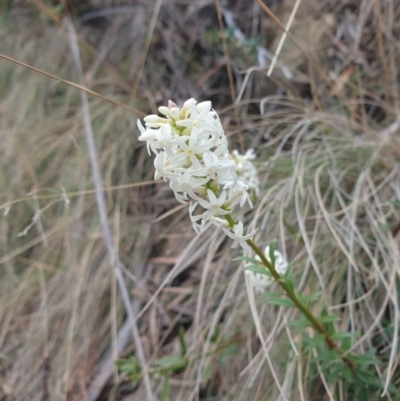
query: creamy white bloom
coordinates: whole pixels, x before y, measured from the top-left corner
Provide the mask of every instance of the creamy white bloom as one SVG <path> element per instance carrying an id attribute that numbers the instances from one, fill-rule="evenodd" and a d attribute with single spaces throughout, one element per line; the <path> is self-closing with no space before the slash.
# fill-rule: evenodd
<path id="1" fill-rule="evenodd" d="M 256 230 L 253 231 L 246 235 L 242 234 L 244 230 L 242 221 L 239 221 L 233 228 L 233 233 L 227 229 L 223 227 L 222 228 L 226 235 L 233 239 L 234 239 L 234 244 L 233 242 L 232 248 L 236 248 L 238 244 L 244 249 L 246 250 L 248 249 L 248 245 L 245 241 L 252 238 L 256 232 Z"/>
<path id="2" fill-rule="evenodd" d="M 189 209 L 189 215 L 192 222 L 193 227 L 197 234 L 200 234 L 201 231 L 204 226 L 205 222 L 203 219 L 203 215 L 193 215 L 193 213 L 195 209 L 198 205 L 197 201 L 196 203 L 194 203 L 190 204 Z M 201 223 L 197 223 L 200 219 L 201 221 Z"/>
<path id="3" fill-rule="evenodd" d="M 226 200 L 226 191 L 222 191 L 218 198 L 211 189 L 207 189 L 208 200 L 200 199 L 199 200 L 200 205 L 207 209 L 208 209 L 203 216 L 203 220 L 209 220 L 212 216 L 219 215 L 225 215 L 229 213 L 229 211 L 222 208 Z"/>
<path id="4" fill-rule="evenodd" d="M 275 269 L 281 276 L 285 274 L 287 270 L 288 266 L 288 263 L 284 258 L 281 252 L 275 249 L 274 251 L 275 265 Z M 270 246 L 267 246 L 264 251 L 264 253 L 266 256 L 267 260 L 271 262 L 270 257 Z"/>
<path id="5" fill-rule="evenodd" d="M 247 184 L 249 189 L 253 191 L 256 196 L 258 196 L 260 191 L 259 186 L 259 181 L 256 168 L 252 162 L 256 157 L 253 149 L 249 149 L 243 156 L 236 150 L 233 151 L 231 157 L 235 162 L 237 166 L 237 171 L 239 178 Z"/>
<path id="6" fill-rule="evenodd" d="M 274 278 L 255 272 L 246 269 L 246 274 L 250 276 L 251 283 L 256 293 L 264 293 L 270 285 L 274 282 Z M 281 276 L 285 274 L 287 270 L 288 266 L 288 262 L 284 258 L 281 252 L 275 249 L 274 251 L 275 265 L 275 269 Z M 270 246 L 267 246 L 264 250 L 264 254 L 267 260 L 271 263 L 270 253 L 269 255 Z M 262 267 L 261 260 L 257 254 L 254 258 L 259 261 Z"/>
<path id="7" fill-rule="evenodd" d="M 249 276 L 251 284 L 253 288 L 255 293 L 264 293 L 274 280 L 271 277 L 257 273 L 246 269 L 245 274 Z"/>
<path id="8" fill-rule="evenodd" d="M 168 180 L 177 200 L 182 203 L 189 203 L 189 214 L 195 231 L 199 233 L 207 221 L 223 227 L 225 232 L 234 240 L 234 246 L 240 245 L 246 247 L 246 239 L 253 237 L 254 233 L 243 235 L 243 224 L 240 220 L 232 231 L 227 229 L 223 217 L 231 212 L 232 207 L 238 202 L 242 208 L 246 202 L 253 207 L 248 190 L 256 192 L 255 169 L 251 162 L 255 157 L 253 152 L 249 151 L 244 155 L 235 152 L 231 155 L 228 149 L 228 142 L 218 116 L 209 101 L 198 103 L 193 99 L 188 99 L 180 109 L 173 101 L 168 101 L 168 107 L 162 106 L 158 110 L 164 117 L 150 115 L 144 118 L 145 128 L 139 120 L 137 124 L 140 132 L 139 140 L 146 142 L 148 151 L 157 155 L 154 161 L 155 171 L 155 179 L 161 179 Z M 194 215 L 194 210 L 198 207 L 204 209 L 200 214 Z"/>

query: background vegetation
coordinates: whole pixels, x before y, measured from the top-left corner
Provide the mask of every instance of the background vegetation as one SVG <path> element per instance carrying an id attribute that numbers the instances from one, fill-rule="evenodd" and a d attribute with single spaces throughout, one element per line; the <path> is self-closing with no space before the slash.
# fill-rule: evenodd
<path id="1" fill-rule="evenodd" d="M 89 95 L 91 119 L 105 188 L 109 223 L 130 294 L 153 387 L 159 399 L 180 400 L 399 400 L 400 378 L 398 345 L 400 252 L 397 232 L 400 226 L 399 105 L 400 3 L 396 0 L 302 0 L 290 31 L 297 43 L 287 38 L 271 77 L 265 74 L 283 32 L 255 1 L 220 1 L 223 27 L 218 23 L 217 1 L 161 0 L 89 0 L 81 1 L 13 0 L 0 2 L 0 53 L 69 81 L 79 82 L 65 21 L 74 21 L 84 70 L 84 86 L 135 110 L 130 111 Z M 83 127 L 79 90 L 0 58 L 0 265 L 0 398 L 6 400 L 146 400 L 134 344 L 104 240 L 95 201 L 93 181 Z M 232 148 L 255 148 L 262 190 L 253 212 L 243 208 L 240 213 L 251 227 L 260 227 L 257 240 L 262 247 L 274 241 L 291 263 L 295 286 L 306 295 L 321 291 L 320 300 L 311 307 L 319 315 L 325 305 L 336 317 L 335 330 L 349 333 L 344 340 L 355 355 L 374 354 L 376 363 L 368 369 L 371 387 L 349 387 L 306 347 L 312 333 L 286 325 L 300 316 L 293 309 L 267 305 L 262 297 L 248 295 L 242 267 L 236 260 L 229 239 L 212 229 L 197 237 L 191 226 L 186 208 L 177 203 L 165 182 L 153 182 L 153 162 L 137 138 L 136 119 L 155 112 L 170 99 L 179 104 L 191 97 L 211 101 L 220 115 Z M 284 25 L 295 5 L 290 0 L 263 1 Z M 232 69 L 233 86 L 229 81 L 228 66 Z"/>

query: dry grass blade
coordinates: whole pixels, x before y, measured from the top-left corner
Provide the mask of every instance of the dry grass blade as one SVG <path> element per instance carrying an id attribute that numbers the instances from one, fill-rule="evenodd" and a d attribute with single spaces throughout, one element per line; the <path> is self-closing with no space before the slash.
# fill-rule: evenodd
<path id="1" fill-rule="evenodd" d="M 135 96 L 140 83 L 148 54 L 149 49 L 151 44 L 152 37 L 154 33 L 154 30 L 163 0 L 158 0 L 154 7 L 153 14 L 149 25 L 148 32 L 146 37 L 145 44 L 140 57 L 139 70 L 135 79 L 135 85 L 133 91 L 133 96 Z"/>
<path id="2" fill-rule="evenodd" d="M 103 188 L 102 179 L 96 151 L 89 110 L 89 106 L 86 95 L 86 92 L 82 91 L 81 96 L 83 115 L 83 120 L 89 155 L 96 191 L 95 195 L 102 227 L 106 247 L 110 257 L 110 261 L 114 268 L 125 309 L 127 314 L 135 345 L 136 352 L 141 366 L 144 384 L 146 391 L 147 401 L 153 401 L 154 397 L 149 376 L 148 369 L 136 322 L 136 317 L 132 309 L 131 301 L 125 284 L 121 267 L 122 264 L 117 255 L 114 247 L 111 233 L 109 228 L 105 201 L 102 190 Z M 72 55 L 74 60 L 80 81 L 82 81 L 83 75 L 78 46 L 74 28 L 70 20 L 66 18 L 64 21 L 68 31 Z"/>
<path id="3" fill-rule="evenodd" d="M 2 54 L 0 54 L 0 58 L 2 58 L 9 61 L 40 74 L 41 74 L 56 81 L 75 88 L 79 90 L 101 99 L 115 105 L 135 113 L 141 116 L 146 115 L 140 111 L 121 103 L 97 93 L 85 87 L 63 79 L 24 63 Z"/>
<path id="4" fill-rule="evenodd" d="M 319 317 L 325 308 L 338 319 L 332 328 L 347 340 L 338 339 L 349 355 L 374 354 L 376 363 L 364 368 L 371 379 L 364 389 L 370 399 L 396 400 L 400 387 L 398 347 L 400 257 L 399 252 L 400 203 L 399 86 L 400 44 L 398 33 L 400 15 L 393 1 L 327 1 L 303 0 L 289 29 L 298 2 L 266 1 L 142 1 L 128 8 L 111 0 L 63 1 L 63 9 L 43 0 L 13 1 L 9 8 L 0 6 L 1 67 L 0 82 L 0 347 L 0 398 L 7 400 L 58 401 L 105 400 L 126 401 L 147 399 L 144 381 L 130 380 L 141 371 L 136 357 L 141 342 L 151 382 L 147 387 L 158 397 L 174 401 L 227 399 L 231 400 L 350 401 L 362 398 L 354 384 L 346 385 L 323 360 L 326 355 L 309 351 L 311 332 L 291 326 L 300 316 L 295 309 L 267 304 L 262 294 L 253 294 L 238 263 L 233 260 L 239 251 L 231 248 L 232 242 L 210 226 L 198 237 L 192 230 L 186 206 L 178 204 L 166 182 L 153 180 L 153 161 L 137 138 L 136 117 L 154 113 L 171 99 L 180 105 L 187 99 L 210 100 L 227 132 L 236 127 L 246 146 L 254 148 L 261 189 L 252 211 L 243 206 L 235 217 L 243 219 L 247 230 L 257 229 L 256 241 L 262 248 L 273 242 L 290 263 L 295 290 L 306 296 L 320 291 L 320 298 L 309 307 Z M 77 79 L 68 35 L 62 23 L 63 15 L 71 15 L 79 47 L 85 85 Z M 87 132 L 94 131 L 97 164 L 103 181 L 95 186 L 88 153 L 82 118 Z M 272 75 L 266 76 L 273 54 L 289 30 Z M 185 359 L 185 366 L 165 372 L 159 367 L 164 361 Z M 242 146 L 240 137 L 231 131 L 228 144 L 232 150 Z M 135 362 L 131 372 L 114 363 L 116 357 Z M 140 330 L 139 346 L 132 341 L 132 318 Z M 103 198 L 101 220 L 96 200 L 99 192 Z M 118 271 L 110 268 L 110 253 Z M 241 121 L 235 121 L 235 105 Z"/>
<path id="5" fill-rule="evenodd" d="M 328 87 L 331 87 L 332 85 L 331 81 L 317 65 L 311 56 L 305 52 L 303 48 L 292 35 L 291 33 L 286 30 L 286 29 L 279 20 L 269 8 L 269 7 L 260 0 L 256 0 L 262 10 L 276 23 L 279 27 L 290 39 L 293 43 L 300 51 L 306 58 L 309 62 L 318 72 Z"/>
<path id="6" fill-rule="evenodd" d="M 245 149 L 243 140 L 242 135 L 240 131 L 240 125 L 241 127 L 240 120 L 238 110 L 236 103 L 236 92 L 234 83 L 231 63 L 227 46 L 225 36 L 223 29 L 222 15 L 220 2 L 219 0 L 215 0 L 215 3 L 220 31 L 221 38 L 223 47 L 224 55 L 226 62 L 225 61 L 228 76 L 230 92 L 234 109 L 237 128 L 239 132 L 239 140 L 241 153 L 244 153 Z"/>
<path id="7" fill-rule="evenodd" d="M 291 13 L 288 21 L 285 27 L 285 30 L 282 35 L 277 48 L 273 59 L 267 72 L 267 76 L 270 76 L 273 70 L 284 43 L 287 36 L 287 32 L 289 31 L 293 21 L 301 2 L 301 0 L 296 0 L 296 2 Z"/>

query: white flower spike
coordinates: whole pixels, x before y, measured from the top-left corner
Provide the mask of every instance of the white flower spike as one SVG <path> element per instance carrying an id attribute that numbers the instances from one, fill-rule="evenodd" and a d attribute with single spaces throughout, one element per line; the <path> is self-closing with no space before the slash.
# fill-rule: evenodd
<path id="1" fill-rule="evenodd" d="M 161 179 L 168 180 L 177 200 L 182 203 L 189 203 L 189 214 L 195 231 L 199 234 L 205 223 L 209 221 L 223 228 L 225 233 L 234 240 L 233 248 L 239 245 L 246 247 L 246 240 L 252 237 L 255 232 L 243 235 L 243 224 L 240 220 L 235 226 L 232 231 L 227 229 L 227 222 L 222 218 L 229 213 L 238 200 L 242 208 L 246 202 L 252 207 L 249 191 L 255 194 L 259 191 L 256 170 L 251 161 L 255 158 L 252 150 L 247 151 L 245 155 L 241 155 L 236 151 L 230 154 L 226 137 L 218 115 L 213 109 L 210 101 L 197 103 L 195 99 L 188 99 L 180 109 L 173 101 L 168 101 L 168 107 L 162 105 L 158 110 L 164 117 L 150 115 L 144 118 L 145 128 L 139 120 L 137 124 L 140 133 L 139 140 L 146 142 L 149 155 L 152 151 L 156 156 L 154 163 L 155 169 L 155 179 Z M 196 206 L 201 206 L 204 210 L 201 214 L 193 215 Z"/>

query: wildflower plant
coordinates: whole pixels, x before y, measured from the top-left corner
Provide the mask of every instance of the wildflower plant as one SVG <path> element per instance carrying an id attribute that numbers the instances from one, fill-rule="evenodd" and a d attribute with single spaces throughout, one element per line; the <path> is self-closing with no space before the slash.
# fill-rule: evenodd
<path id="1" fill-rule="evenodd" d="M 140 131 L 139 140 L 146 142 L 149 154 L 154 153 L 155 180 L 162 179 L 169 182 L 178 202 L 189 205 L 189 214 L 194 230 L 199 234 L 208 222 L 220 227 L 227 236 L 233 240 L 232 249 L 239 245 L 248 255 L 251 250 L 255 253 L 254 257 L 240 256 L 235 259 L 246 263 L 245 270 L 256 293 L 261 293 L 266 302 L 273 305 L 297 308 L 303 316 L 288 323 L 299 331 L 307 327 L 314 329 L 314 336 L 305 341 L 304 353 L 314 349 L 315 364 L 328 373 L 328 377 L 345 381 L 347 387 L 365 388 L 373 383 L 379 387 L 380 383 L 371 372 L 370 368 L 375 362 L 374 355 L 370 353 L 354 356 L 350 354 L 351 343 L 348 332 L 335 332 L 333 323 L 337 320 L 336 316 L 327 314 L 327 308 L 323 308 L 320 316 L 315 316 L 309 309 L 310 305 L 318 299 L 320 294 L 312 294 L 304 296 L 296 291 L 290 275 L 290 265 L 272 243 L 262 251 L 253 240 L 257 230 L 253 230 L 247 233 L 241 220 L 236 221 L 232 216 L 236 205 L 242 207 L 246 204 L 253 209 L 252 199 L 256 198 L 260 191 L 256 168 L 252 162 L 255 158 L 254 150 L 249 150 L 243 155 L 237 151 L 229 152 L 227 139 L 217 113 L 212 108 L 210 101 L 198 103 L 193 99 L 188 99 L 181 108 L 170 100 L 167 107 L 161 106 L 158 111 L 164 116 L 150 115 L 144 118 L 145 126 L 138 120 L 137 124 Z M 273 283 L 277 283 L 285 291 L 267 291 Z"/>

